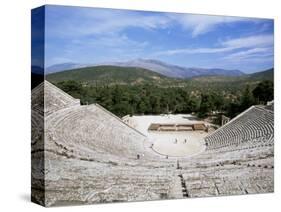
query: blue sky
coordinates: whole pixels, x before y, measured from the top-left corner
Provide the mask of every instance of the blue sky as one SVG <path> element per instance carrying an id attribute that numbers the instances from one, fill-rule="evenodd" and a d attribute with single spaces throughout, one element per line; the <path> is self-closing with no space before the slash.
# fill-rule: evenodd
<path id="1" fill-rule="evenodd" d="M 77 63 L 96 64 L 105 62 L 124 61 L 140 58 L 162 60 L 160 61 L 188 67 L 238 69 L 248 73 L 259 71 L 273 67 L 273 42 L 273 20 L 267 19 L 248 18 L 170 13 L 121 10 L 75 7 L 53 6 L 46 6 L 45 23 L 46 27 L 45 36 L 46 47 L 45 52 L 45 59 L 46 67 L 55 64 L 70 62 Z"/>

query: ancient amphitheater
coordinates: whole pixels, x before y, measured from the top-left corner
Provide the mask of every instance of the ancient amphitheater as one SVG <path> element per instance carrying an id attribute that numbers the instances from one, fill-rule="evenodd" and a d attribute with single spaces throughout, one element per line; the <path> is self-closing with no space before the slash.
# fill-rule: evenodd
<path id="1" fill-rule="evenodd" d="M 263 193 L 274 191 L 274 166 L 273 162 L 274 152 L 274 124 L 272 107 L 260 106 L 253 106 L 214 132 L 207 134 L 204 138 L 205 150 L 191 157 L 166 157 L 153 151 L 151 147 L 153 143 L 145 134 L 132 127 L 102 107 L 97 104 L 87 105 L 80 105 L 80 101 L 68 95 L 50 83 L 46 81 L 32 90 L 32 200 L 46 206 L 131 201 L 135 201 L 228 195 Z"/>

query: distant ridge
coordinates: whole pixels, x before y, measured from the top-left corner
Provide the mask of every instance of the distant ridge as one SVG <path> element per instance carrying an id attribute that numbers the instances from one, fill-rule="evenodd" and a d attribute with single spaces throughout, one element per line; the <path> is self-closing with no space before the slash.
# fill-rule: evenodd
<path id="1" fill-rule="evenodd" d="M 273 80 L 274 76 L 273 77 L 274 73 L 273 74 L 274 70 L 273 68 L 269 69 L 268 69 L 264 71 L 254 73 L 247 75 L 253 80 Z"/>
<path id="2" fill-rule="evenodd" d="M 162 62 L 163 61 L 148 59 L 135 59 L 137 60 L 132 60 L 127 62 L 123 62 L 111 63 L 111 65 L 113 65 L 125 67 L 139 67 L 151 70 L 160 74 L 164 75 L 168 77 L 176 78 L 185 79 L 201 76 L 240 76 L 244 75 L 244 73 L 238 70 L 228 70 L 216 68 L 212 68 L 208 69 L 206 68 L 201 68 L 191 67 L 191 68 L 174 65 Z"/>
<path id="3" fill-rule="evenodd" d="M 211 69 L 203 68 L 189 68 L 175 65 L 162 62 L 162 61 L 150 59 L 136 59 L 131 61 L 123 62 L 108 62 L 97 64 L 91 65 L 87 64 L 67 63 L 59 64 L 48 67 L 46 71 L 48 74 L 68 70 L 86 67 L 101 66 L 101 65 L 106 66 L 132 67 L 142 68 L 143 69 L 147 69 L 157 73 L 168 77 L 182 79 L 186 79 L 201 76 L 242 76 L 246 74 L 241 71 L 237 70 L 228 70 L 216 68 L 209 68 Z"/>
<path id="4" fill-rule="evenodd" d="M 168 82 L 174 80 L 155 72 L 146 69 L 134 67 L 124 67 L 108 65 L 107 66 L 103 65 L 104 66 L 97 66 L 81 68 L 65 71 L 54 73 L 49 74 L 45 77 L 51 82 L 56 83 L 62 81 L 72 80 L 76 81 L 85 82 L 91 84 L 99 83 L 108 84 L 133 84 L 131 85 L 137 84 L 141 84 L 145 82 L 154 83 L 163 83 Z"/>
<path id="5" fill-rule="evenodd" d="M 212 82 L 223 82 L 227 83 L 234 82 L 257 82 L 265 80 L 273 81 L 274 80 L 274 76 L 273 75 L 274 70 L 273 68 L 262 71 L 250 74 L 246 74 L 241 76 L 228 77 L 224 76 L 204 76 L 194 77 L 193 80 L 207 83 Z"/>
<path id="6" fill-rule="evenodd" d="M 62 71 L 74 69 L 86 67 L 90 66 L 94 66 L 92 65 L 86 64 L 72 63 L 68 62 L 70 63 L 65 63 L 57 64 L 50 66 L 46 68 L 46 72 L 47 74 L 54 73 Z"/>
<path id="7" fill-rule="evenodd" d="M 271 69 L 251 74 L 245 74 L 241 76 L 199 76 L 187 79 L 184 79 L 168 77 L 150 70 L 142 68 L 106 65 L 87 67 L 64 71 L 48 74 L 45 76 L 47 80 L 55 84 L 64 81 L 74 81 L 82 83 L 86 85 L 92 85 L 96 86 L 101 85 L 146 85 L 144 84 L 156 85 L 162 87 L 179 87 L 186 86 L 192 89 L 207 89 L 211 87 L 219 90 L 228 88 L 229 89 L 242 89 L 247 84 L 255 85 L 264 80 L 273 81 L 273 69 Z"/>

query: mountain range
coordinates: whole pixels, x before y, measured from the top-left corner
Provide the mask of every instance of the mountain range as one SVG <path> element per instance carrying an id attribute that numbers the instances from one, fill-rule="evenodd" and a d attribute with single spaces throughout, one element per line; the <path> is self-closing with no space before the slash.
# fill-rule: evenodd
<path id="1" fill-rule="evenodd" d="M 166 76 L 147 69 L 135 67 L 126 67 L 110 65 L 98 65 L 100 66 L 95 66 L 79 68 L 75 69 L 52 73 L 46 75 L 46 79 L 53 83 L 58 83 L 62 81 L 67 81 L 71 80 L 84 83 L 83 84 L 98 86 L 97 85 L 136 85 L 152 84 L 157 85 L 163 87 L 179 87 L 192 86 L 195 88 L 205 88 L 207 89 L 212 88 L 225 89 L 228 87 L 235 87 L 238 89 L 243 87 L 244 85 L 249 84 L 254 85 L 264 80 L 268 80 L 273 81 L 273 69 L 263 71 L 252 74 L 245 74 L 241 76 L 199 76 L 187 79 L 183 79 L 171 77 Z"/>
<path id="2" fill-rule="evenodd" d="M 242 76 L 246 74 L 239 70 L 229 70 L 216 68 L 212 68 L 208 69 L 206 68 L 184 67 L 176 65 L 165 63 L 161 61 L 157 60 L 147 59 L 137 59 L 124 62 L 110 62 L 95 64 L 86 64 L 70 63 L 66 63 L 58 64 L 47 67 L 46 72 L 48 74 L 69 70 L 88 67 L 101 66 L 105 66 L 128 67 L 135 67 L 149 70 L 168 77 L 182 79 L 186 79 L 203 76 Z"/>
<path id="3" fill-rule="evenodd" d="M 94 66 L 89 64 L 84 64 L 74 63 L 68 62 L 70 63 L 62 63 L 53 65 L 46 68 L 46 72 L 47 74 L 59 72 L 67 70 L 75 69 L 80 68 L 92 66 Z"/>
<path id="4" fill-rule="evenodd" d="M 116 84 L 132 84 L 130 85 L 146 83 L 161 84 L 166 84 L 170 82 L 174 82 L 175 80 L 174 78 L 170 78 L 155 72 L 146 69 L 135 67 L 125 67 L 115 66 L 107 65 L 109 66 L 102 65 L 100 66 L 93 66 L 70 70 L 48 74 L 46 77 L 47 80 L 54 83 L 71 80 L 82 82 L 89 84 L 95 84 L 97 83 L 105 85 Z"/>

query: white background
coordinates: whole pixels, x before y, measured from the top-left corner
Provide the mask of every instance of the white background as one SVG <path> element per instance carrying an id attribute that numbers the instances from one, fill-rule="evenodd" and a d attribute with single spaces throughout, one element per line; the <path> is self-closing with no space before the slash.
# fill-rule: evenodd
<path id="1" fill-rule="evenodd" d="M 159 0 L 45 0 L 16 0 L 3 0 L 0 4 L 0 75 L 0 181 L 0 211 L 14 210 L 29 211 L 43 210 L 44 208 L 30 202 L 30 96 L 30 9 L 45 4 L 59 4 L 89 6 L 119 8 L 179 12 L 225 15 L 271 18 L 275 18 L 275 177 L 275 194 L 270 194 L 208 198 L 130 203 L 51 208 L 52 211 L 88 211 L 92 210 L 101 211 L 120 211 L 125 212 L 130 211 L 156 211 L 160 212 L 171 211 L 195 211 L 199 210 L 220 212 L 243 211 L 275 211 L 281 208 L 280 167 L 280 133 L 279 129 L 281 116 L 279 111 L 280 107 L 279 98 L 281 74 L 280 65 L 281 57 L 280 53 L 281 41 L 281 5 L 278 5 L 278 0 Z"/>

